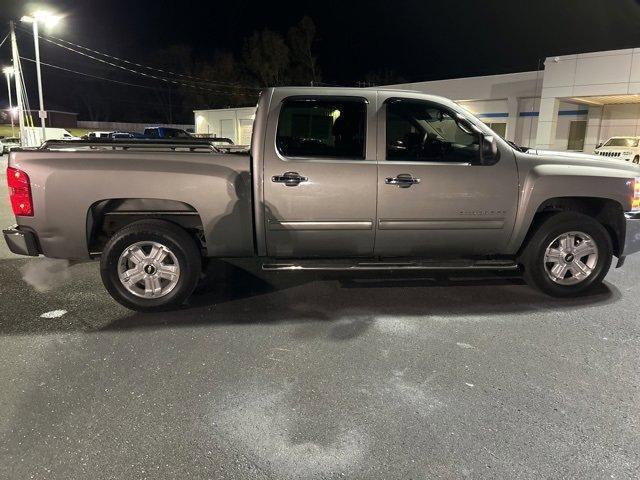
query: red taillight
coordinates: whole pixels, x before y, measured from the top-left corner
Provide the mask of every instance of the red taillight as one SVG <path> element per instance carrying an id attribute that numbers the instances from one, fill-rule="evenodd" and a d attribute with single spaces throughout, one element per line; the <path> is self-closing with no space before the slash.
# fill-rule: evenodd
<path id="1" fill-rule="evenodd" d="M 636 177 L 634 180 L 633 185 L 632 209 L 632 211 L 636 212 L 640 211 L 640 177 Z"/>
<path id="2" fill-rule="evenodd" d="M 10 201 L 14 215 L 19 216 L 33 216 L 33 209 L 30 184 L 28 175 L 19 169 L 7 167 L 7 179 L 9 190 Z"/>

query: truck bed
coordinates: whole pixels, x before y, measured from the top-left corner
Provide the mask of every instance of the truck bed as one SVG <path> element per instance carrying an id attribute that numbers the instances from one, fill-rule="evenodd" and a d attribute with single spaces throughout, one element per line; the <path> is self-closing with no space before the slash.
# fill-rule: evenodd
<path id="1" fill-rule="evenodd" d="M 172 217 L 190 217 L 188 225 L 195 224 L 200 232 L 204 253 L 209 256 L 250 256 L 254 253 L 251 196 L 250 155 L 223 153 L 201 141 L 155 141 L 48 142 L 41 149 L 18 149 L 10 154 L 8 165 L 27 174 L 30 181 L 34 215 L 17 217 L 20 229 L 37 233 L 38 252 L 53 258 L 89 259 L 100 245 L 95 236 L 97 226 L 104 225 L 104 215 L 144 215 L 149 212 Z"/>

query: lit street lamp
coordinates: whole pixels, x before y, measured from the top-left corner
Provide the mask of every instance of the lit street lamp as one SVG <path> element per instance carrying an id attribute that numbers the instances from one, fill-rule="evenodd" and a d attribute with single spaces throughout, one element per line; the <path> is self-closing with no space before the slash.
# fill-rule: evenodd
<path id="1" fill-rule="evenodd" d="M 11 75 L 13 75 L 14 71 L 13 67 L 6 67 L 2 69 L 7 81 L 8 94 L 9 98 L 9 114 L 11 122 L 12 133 L 12 137 L 15 137 L 14 124 L 14 110 L 12 102 L 11 79 Z"/>
<path id="2" fill-rule="evenodd" d="M 46 117 L 47 115 L 44 106 L 41 73 L 39 45 L 38 24 L 41 23 L 47 27 L 52 27 L 58 23 L 60 19 L 60 17 L 51 13 L 51 12 L 38 10 L 30 16 L 23 16 L 20 21 L 27 23 L 31 23 L 33 27 L 33 32 L 35 52 L 39 99 L 39 116 L 41 120 L 42 132 L 42 142 L 46 141 Z"/>

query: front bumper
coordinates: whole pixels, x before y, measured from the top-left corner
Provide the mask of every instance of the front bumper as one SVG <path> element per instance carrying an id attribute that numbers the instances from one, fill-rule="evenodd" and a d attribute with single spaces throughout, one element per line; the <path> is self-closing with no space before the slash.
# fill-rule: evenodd
<path id="1" fill-rule="evenodd" d="M 628 212 L 625 213 L 626 225 L 626 230 L 624 248 L 621 257 L 623 257 L 640 251 L 640 213 L 634 213 Z"/>
<path id="2" fill-rule="evenodd" d="M 4 238 L 11 252 L 21 255 L 34 256 L 38 256 L 40 253 L 37 238 L 34 232 L 20 228 L 18 225 L 14 227 L 3 231 Z"/>

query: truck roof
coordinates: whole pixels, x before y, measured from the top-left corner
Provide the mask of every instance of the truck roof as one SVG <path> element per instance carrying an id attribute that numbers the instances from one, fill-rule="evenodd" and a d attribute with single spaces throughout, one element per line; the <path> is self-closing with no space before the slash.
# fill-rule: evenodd
<path id="1" fill-rule="evenodd" d="M 351 93 L 355 92 L 372 91 L 398 92 L 411 93 L 426 94 L 425 92 L 417 90 L 406 89 L 388 88 L 383 86 L 379 87 L 369 87 L 365 88 L 355 87 L 325 87 L 297 86 L 288 86 L 286 87 L 271 87 L 272 89 L 280 91 L 305 91 L 323 93 L 329 93 L 346 92 Z"/>
<path id="2" fill-rule="evenodd" d="M 316 94 L 321 95 L 351 95 L 356 96 L 361 95 L 365 92 L 369 92 L 373 91 L 389 93 L 408 94 L 419 96 L 428 99 L 458 105 L 450 99 L 446 97 L 431 94 L 416 90 L 379 87 L 360 88 L 356 87 L 306 87 L 271 87 L 271 90 L 293 94 L 310 95 Z"/>

